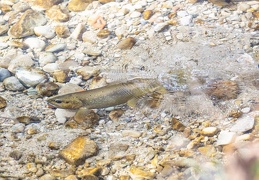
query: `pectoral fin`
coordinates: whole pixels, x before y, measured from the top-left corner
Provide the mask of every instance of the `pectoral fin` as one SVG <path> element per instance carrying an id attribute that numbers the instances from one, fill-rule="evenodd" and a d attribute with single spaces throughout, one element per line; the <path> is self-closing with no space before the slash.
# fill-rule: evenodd
<path id="1" fill-rule="evenodd" d="M 131 108 L 135 108 L 137 105 L 138 99 L 137 98 L 133 98 L 127 101 L 128 106 L 133 107 Z"/>

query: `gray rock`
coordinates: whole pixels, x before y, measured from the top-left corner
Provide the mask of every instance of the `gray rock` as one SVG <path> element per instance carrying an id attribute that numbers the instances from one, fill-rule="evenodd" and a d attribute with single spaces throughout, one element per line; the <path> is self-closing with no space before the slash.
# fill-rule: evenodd
<path id="1" fill-rule="evenodd" d="M 9 63 L 8 69 L 10 72 L 15 73 L 16 69 L 19 67 L 32 67 L 34 65 L 34 61 L 32 59 L 29 55 L 18 55 L 18 56 L 11 60 L 10 65 Z"/>
<path id="2" fill-rule="evenodd" d="M 25 89 L 25 88 L 17 78 L 13 76 L 6 78 L 3 82 L 4 85 L 7 90 L 15 91 L 19 91 Z"/>
<path id="3" fill-rule="evenodd" d="M 43 71 L 35 69 L 28 69 L 22 68 L 18 68 L 16 72 L 16 77 L 27 87 L 33 87 L 40 83 L 45 82 L 43 81 L 47 80 L 47 76 L 45 75 Z"/>
<path id="4" fill-rule="evenodd" d="M 50 63 L 54 63 L 56 60 L 57 59 L 55 55 L 49 52 L 42 52 L 39 56 L 39 62 L 41 66 L 43 66 Z"/>
<path id="5" fill-rule="evenodd" d="M 230 129 L 230 131 L 235 132 L 244 132 L 252 129 L 254 126 L 255 121 L 253 117 L 249 115 L 244 115 L 240 117 Z"/>
<path id="6" fill-rule="evenodd" d="M 8 70 L 4 68 L 0 68 L 0 82 L 1 82 L 5 79 L 11 76 L 11 74 Z"/>
<path id="7" fill-rule="evenodd" d="M 21 123 L 19 123 L 14 125 L 13 125 L 11 129 L 13 133 L 22 133 L 23 132 L 25 128 L 25 124 Z"/>

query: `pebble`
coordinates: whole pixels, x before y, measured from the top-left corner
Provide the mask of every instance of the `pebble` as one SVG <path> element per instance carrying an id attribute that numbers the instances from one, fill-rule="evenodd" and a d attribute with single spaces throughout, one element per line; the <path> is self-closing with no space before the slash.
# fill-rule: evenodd
<path id="1" fill-rule="evenodd" d="M 33 87 L 40 83 L 41 83 L 47 80 L 47 77 L 44 72 L 38 69 L 29 69 L 21 68 L 17 68 L 16 72 L 16 76 L 24 86 L 29 87 Z"/>
<path id="2" fill-rule="evenodd" d="M 92 140 L 91 140 L 86 136 L 80 136 L 75 139 L 63 149 L 59 152 L 60 157 L 64 159 L 67 162 L 73 165 L 79 165 L 83 164 L 86 158 L 96 155 L 98 151 L 98 147 L 96 143 Z"/>
<path id="3" fill-rule="evenodd" d="M 129 145 L 124 143 L 111 143 L 110 145 L 108 154 L 109 158 L 113 159 L 117 159 L 125 156 L 126 154 L 126 152 L 129 147 Z"/>
<path id="4" fill-rule="evenodd" d="M 53 72 L 53 76 L 56 81 L 60 83 L 64 83 L 69 81 L 68 72 L 66 71 L 60 70 L 56 70 Z"/>
<path id="5" fill-rule="evenodd" d="M 86 129 L 91 128 L 95 125 L 96 125 L 99 119 L 98 113 L 97 115 L 93 110 L 90 110 L 86 108 L 83 107 L 79 109 L 74 116 L 75 117 L 73 117 L 76 122 L 82 127 Z"/>
<path id="6" fill-rule="evenodd" d="M 120 109 L 116 109 L 118 110 L 112 110 L 109 114 L 109 118 L 114 121 L 118 121 L 121 116 L 123 115 L 124 111 Z"/>
<path id="7" fill-rule="evenodd" d="M 142 134 L 143 133 L 133 130 L 124 130 L 122 131 L 122 135 L 123 137 L 127 136 L 135 138 L 139 138 Z"/>
<path id="8" fill-rule="evenodd" d="M 8 105 L 7 104 L 6 100 L 2 97 L 0 95 L 0 109 L 4 108 Z"/>
<path id="9" fill-rule="evenodd" d="M 11 127 L 11 131 L 14 133 L 23 133 L 25 129 L 25 125 L 22 123 L 18 123 L 16 124 Z"/>
<path id="10" fill-rule="evenodd" d="M 50 63 L 54 63 L 57 59 L 55 55 L 53 53 L 47 52 L 44 52 L 40 53 L 38 61 L 39 61 L 40 65 L 41 66 L 42 66 L 46 65 Z"/>
<path id="11" fill-rule="evenodd" d="M 50 174 L 45 174 L 38 179 L 40 180 L 55 180 L 56 178 Z"/>
<path id="12" fill-rule="evenodd" d="M 3 68 L 0 67 L 0 82 L 1 82 L 5 79 L 11 76 L 11 74 L 7 69 Z"/>
<path id="13" fill-rule="evenodd" d="M 49 45 L 45 48 L 46 52 L 57 52 L 62 51 L 66 48 L 66 44 L 62 43 L 58 44 L 51 44 Z"/>
<path id="14" fill-rule="evenodd" d="M 23 155 L 22 152 L 18 151 L 19 150 L 15 150 L 13 151 L 8 155 L 11 157 L 15 159 L 15 160 L 19 160 L 22 156 Z"/>
<path id="15" fill-rule="evenodd" d="M 152 179 L 154 179 L 155 175 L 155 173 L 153 172 L 147 171 L 149 170 L 144 170 L 142 167 L 132 166 L 130 168 L 130 173 L 137 178 Z"/>
<path id="16" fill-rule="evenodd" d="M 61 109 L 60 110 L 59 108 L 55 110 L 55 113 L 56 119 L 60 124 L 64 124 L 68 119 L 74 116 L 76 112 L 71 110 Z"/>
<path id="17" fill-rule="evenodd" d="M 97 36 L 95 32 L 89 31 L 85 31 L 82 36 L 82 40 L 85 42 L 88 42 L 93 44 L 97 42 Z"/>
<path id="18" fill-rule="evenodd" d="M 107 29 L 102 29 L 97 33 L 97 37 L 102 38 L 106 38 L 112 33 Z"/>
<path id="19" fill-rule="evenodd" d="M 81 75 L 83 80 L 87 80 L 91 78 L 97 74 L 98 74 L 99 71 L 100 70 L 95 67 L 85 66 L 83 67 L 78 69 L 76 72 L 78 75 Z"/>
<path id="20" fill-rule="evenodd" d="M 34 32 L 37 36 L 41 36 L 49 39 L 53 38 L 55 35 L 55 33 L 52 27 L 48 26 L 38 26 L 34 28 Z"/>
<path id="21" fill-rule="evenodd" d="M 49 63 L 45 65 L 45 67 L 44 65 L 42 69 L 46 72 L 50 73 L 54 73 L 55 71 L 59 70 L 59 65 L 56 63 Z"/>
<path id="22" fill-rule="evenodd" d="M 76 92 L 85 91 L 83 88 L 77 85 L 69 83 L 68 83 L 64 85 L 60 88 L 60 89 L 58 93 L 60 95 L 70 93 Z"/>
<path id="23" fill-rule="evenodd" d="M 36 6 L 38 6 L 44 9 L 44 10 L 47 9 L 51 8 L 53 6 L 58 4 L 62 2 L 62 0 L 44 0 L 46 1 L 40 0 L 36 0 L 32 3 Z"/>
<path id="24" fill-rule="evenodd" d="M 234 125 L 230 128 L 230 131 L 239 133 L 241 132 L 245 132 L 252 129 L 253 128 L 255 123 L 255 119 L 252 116 L 248 115 L 244 115 L 239 118 L 237 120 Z"/>
<path id="25" fill-rule="evenodd" d="M 187 26 L 191 24 L 193 18 L 192 15 L 190 15 L 180 18 L 180 25 L 185 26 Z"/>
<path id="26" fill-rule="evenodd" d="M 55 27 L 55 31 L 58 37 L 64 38 L 69 37 L 70 33 L 70 31 L 68 27 L 64 25 L 58 25 Z"/>
<path id="27" fill-rule="evenodd" d="M 88 1 L 82 0 L 71 0 L 70 2 L 69 0 L 68 7 L 67 5 L 68 10 L 76 12 L 78 12 L 82 11 L 86 9 L 90 2 L 92 2 L 92 0 L 86 0 Z"/>
<path id="28" fill-rule="evenodd" d="M 133 37 L 129 37 L 129 38 L 124 39 L 120 41 L 117 45 L 117 48 L 122 49 L 130 49 L 135 45 L 136 41 Z"/>
<path id="29" fill-rule="evenodd" d="M 164 30 L 164 29 L 168 27 L 168 23 L 158 23 L 158 24 L 154 26 L 154 31 L 156 32 L 160 32 Z"/>
<path id="30" fill-rule="evenodd" d="M 55 21 L 64 22 L 68 21 L 69 19 L 69 15 L 67 13 L 63 12 L 61 8 L 59 7 L 61 6 L 55 5 L 53 6 L 49 9 L 46 12 L 46 16 L 51 19 Z"/>
<path id="31" fill-rule="evenodd" d="M 133 11 L 130 15 L 131 18 L 136 18 L 141 16 L 141 13 L 137 11 Z"/>
<path id="32" fill-rule="evenodd" d="M 151 10 L 146 10 L 142 13 L 143 19 L 147 20 L 150 19 L 153 14 L 153 11 Z"/>
<path id="33" fill-rule="evenodd" d="M 17 121 L 26 125 L 33 123 L 39 123 L 40 122 L 39 118 L 35 117 L 25 116 L 20 116 L 16 118 Z"/>
<path id="34" fill-rule="evenodd" d="M 70 37 L 76 40 L 79 39 L 81 39 L 80 35 L 82 35 L 82 31 L 84 30 L 84 25 L 81 23 L 79 23 L 71 34 Z"/>
<path id="35" fill-rule="evenodd" d="M 44 83 L 39 83 L 36 87 L 36 89 L 39 95 L 44 96 L 49 96 L 47 97 L 54 95 L 56 95 L 58 93 L 59 87 L 58 85 L 53 82 L 48 82 Z"/>
<path id="36" fill-rule="evenodd" d="M 10 72 L 15 73 L 17 68 L 22 68 L 20 67 L 29 68 L 33 66 L 35 62 L 32 60 L 31 56 L 27 55 L 20 55 L 16 56 L 14 59 L 13 58 L 9 64 L 8 69 Z"/>
<path id="37" fill-rule="evenodd" d="M 12 91 L 20 91 L 25 89 L 25 88 L 16 77 L 12 76 L 7 78 L 3 81 L 3 82 L 5 89 Z"/>
<path id="38" fill-rule="evenodd" d="M 218 132 L 218 128 L 216 127 L 207 127 L 203 129 L 202 128 L 201 134 L 207 136 L 213 136 Z"/>
<path id="39" fill-rule="evenodd" d="M 218 136 L 217 143 L 216 142 L 217 146 L 223 145 L 227 145 L 234 142 L 236 137 L 236 133 L 234 132 L 224 131 L 224 130 L 220 132 Z"/>
<path id="40" fill-rule="evenodd" d="M 5 25 L 0 25 L 0 35 L 4 35 L 8 30 L 9 29 L 9 25 L 7 24 L 3 24 Z"/>
<path id="41" fill-rule="evenodd" d="M 17 22 L 9 29 L 8 34 L 11 37 L 16 38 L 20 38 L 32 35 L 34 34 L 33 28 L 39 26 L 44 25 L 47 21 L 43 14 L 42 14 L 39 12 L 38 12 L 30 9 L 26 10 Z"/>

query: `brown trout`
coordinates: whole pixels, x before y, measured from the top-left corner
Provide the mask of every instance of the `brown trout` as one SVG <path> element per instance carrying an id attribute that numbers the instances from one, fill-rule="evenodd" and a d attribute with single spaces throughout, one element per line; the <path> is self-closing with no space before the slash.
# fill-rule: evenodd
<path id="1" fill-rule="evenodd" d="M 147 79 L 135 78 L 137 79 L 130 80 L 126 82 L 118 83 L 112 83 L 108 85 L 103 87 L 85 91 L 83 92 L 79 92 L 71 93 L 63 95 L 58 95 L 47 99 L 47 102 L 52 106 L 57 108 L 68 109 L 78 109 L 82 107 L 86 107 L 88 109 L 93 109 L 104 108 L 118 105 L 128 103 L 129 106 L 133 107 L 137 104 L 138 99 L 150 93 L 157 92 L 164 94 L 168 92 L 157 80 L 151 79 Z"/>

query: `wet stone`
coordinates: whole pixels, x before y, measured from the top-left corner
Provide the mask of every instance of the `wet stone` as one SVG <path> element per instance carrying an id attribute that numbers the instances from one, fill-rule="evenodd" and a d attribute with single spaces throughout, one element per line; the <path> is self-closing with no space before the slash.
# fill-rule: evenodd
<path id="1" fill-rule="evenodd" d="M 55 27 L 55 31 L 58 37 L 65 38 L 69 36 L 70 34 L 69 28 L 67 26 L 61 25 L 59 25 Z"/>
<path id="2" fill-rule="evenodd" d="M 36 89 L 39 95 L 44 96 L 49 96 L 47 97 L 54 95 L 56 95 L 58 93 L 59 87 L 58 85 L 53 82 L 48 82 L 44 83 L 41 83 L 36 86 Z"/>
<path id="3" fill-rule="evenodd" d="M 73 11 L 77 12 L 85 10 L 89 4 L 90 2 L 91 4 L 92 0 L 71 0 L 68 4 L 67 8 L 71 11 Z"/>
<path id="4" fill-rule="evenodd" d="M 245 132 L 252 129 L 253 128 L 255 123 L 255 119 L 252 116 L 248 115 L 244 115 L 239 118 L 237 120 L 234 125 L 230 128 L 230 131 L 235 132 Z"/>
<path id="5" fill-rule="evenodd" d="M 218 131 L 217 127 L 207 127 L 203 129 L 202 128 L 201 134 L 207 136 L 214 136 Z"/>
<path id="6" fill-rule="evenodd" d="M 46 11 L 46 16 L 51 19 L 55 21 L 64 22 L 68 21 L 69 20 L 69 16 L 66 12 L 65 14 L 60 7 L 61 6 L 56 5 L 54 6 L 53 6 L 49 9 Z"/>
<path id="7" fill-rule="evenodd" d="M 107 38 L 110 34 L 111 32 L 109 30 L 105 29 L 101 29 L 97 34 L 97 37 L 102 38 Z"/>
<path id="8" fill-rule="evenodd" d="M 153 14 L 153 11 L 151 10 L 147 10 L 142 13 L 143 17 L 143 19 L 147 20 L 150 19 Z"/>
<path id="9" fill-rule="evenodd" d="M 0 82 L 1 82 L 5 79 L 11 76 L 11 74 L 7 69 L 3 68 L 0 67 Z"/>
<path id="10" fill-rule="evenodd" d="M 2 97 L 0 95 L 0 109 L 4 108 L 8 105 L 7 104 L 6 100 Z"/>
<path id="11" fill-rule="evenodd" d="M 218 147 L 220 145 L 226 145 L 234 142 L 236 137 L 236 133 L 227 131 L 221 131 L 218 136 L 217 143 Z"/>
<path id="12" fill-rule="evenodd" d="M 98 147 L 96 143 L 85 136 L 80 136 L 75 139 L 68 145 L 62 150 L 59 153 L 60 157 L 61 157 L 66 161 L 71 164 L 75 165 L 79 165 L 84 163 L 85 159 L 94 155 L 98 152 Z"/>
<path id="13" fill-rule="evenodd" d="M 120 143 L 112 143 L 111 145 L 110 143 L 109 152 L 109 158 L 114 159 L 116 159 L 118 157 L 124 157 L 126 154 L 126 152 L 129 147 L 129 145 L 128 144 Z"/>
<path id="14" fill-rule="evenodd" d="M 8 70 L 13 73 L 15 73 L 18 67 L 19 68 L 23 67 L 26 68 L 24 67 L 28 68 L 32 67 L 34 65 L 34 61 L 32 59 L 29 55 L 19 55 L 17 56 L 13 59 L 11 61 L 8 67 Z"/>
<path id="15" fill-rule="evenodd" d="M 86 66 L 81 68 L 80 68 L 76 71 L 78 75 L 81 75 L 83 80 L 87 80 L 99 73 L 99 69 L 98 69 L 95 67 Z"/>
<path id="16" fill-rule="evenodd" d="M 92 110 L 90 110 L 86 108 L 80 108 L 76 113 L 74 116 L 74 120 L 81 126 L 84 128 L 91 128 L 98 122 L 99 118 L 98 114 L 97 114 Z"/>
<path id="17" fill-rule="evenodd" d="M 44 72 L 38 69 L 32 69 L 18 68 L 16 71 L 16 76 L 22 83 L 24 85 L 27 87 L 33 87 L 42 82 L 46 81 L 47 79 L 47 77 Z"/>
<path id="18" fill-rule="evenodd" d="M 35 0 L 34 3 L 35 6 L 38 6 L 44 9 L 48 9 L 55 5 L 56 5 L 62 2 L 62 0 Z"/>
<path id="19" fill-rule="evenodd" d="M 26 116 L 20 116 L 15 119 L 17 120 L 19 120 L 17 121 L 26 125 L 33 123 L 39 123 L 40 121 L 40 119 L 36 117 Z"/>
<path id="20" fill-rule="evenodd" d="M 63 109 L 56 109 L 55 111 L 55 115 L 58 122 L 62 124 L 64 124 L 67 120 L 75 115 L 75 111 Z"/>
<path id="21" fill-rule="evenodd" d="M 118 121 L 121 116 L 123 115 L 124 111 L 120 109 L 116 109 L 118 110 L 114 110 L 109 113 L 109 118 L 114 121 Z"/>
<path id="22" fill-rule="evenodd" d="M 8 155 L 11 157 L 15 159 L 15 160 L 19 160 L 22 156 L 22 152 L 18 151 L 19 150 L 15 150 L 13 151 Z"/>
<path id="23" fill-rule="evenodd" d="M 29 48 L 34 50 L 37 51 L 41 51 L 45 48 L 46 44 L 44 41 L 38 38 L 33 37 L 29 37 L 31 38 L 28 38 L 24 40 L 24 44 L 29 47 Z"/>
<path id="24" fill-rule="evenodd" d="M 40 52 L 39 58 L 39 62 L 41 66 L 43 66 L 50 63 L 54 63 L 55 62 L 57 58 L 56 57 L 53 53 L 47 52 L 42 52 L 41 54 Z"/>
<path id="25" fill-rule="evenodd" d="M 133 37 L 129 37 L 129 38 L 124 39 L 120 41 L 117 45 L 117 48 L 122 49 L 130 49 L 135 45 L 136 41 Z"/>
<path id="26" fill-rule="evenodd" d="M 5 89 L 12 91 L 20 91 L 25 89 L 25 88 L 16 77 L 12 76 L 13 77 L 9 77 L 4 80 L 3 83 L 5 87 Z"/>
<path id="27" fill-rule="evenodd" d="M 61 83 L 68 82 L 69 81 L 68 72 L 61 70 L 56 70 L 53 72 L 53 76 L 56 81 Z"/>
<path id="28" fill-rule="evenodd" d="M 11 37 L 16 38 L 20 38 L 32 35 L 34 34 L 34 30 L 33 32 L 34 27 L 44 25 L 46 22 L 47 21 L 43 14 L 42 14 L 39 12 L 34 11 L 30 9 L 29 9 L 22 15 L 18 22 L 17 22 L 9 29 L 8 34 Z"/>

